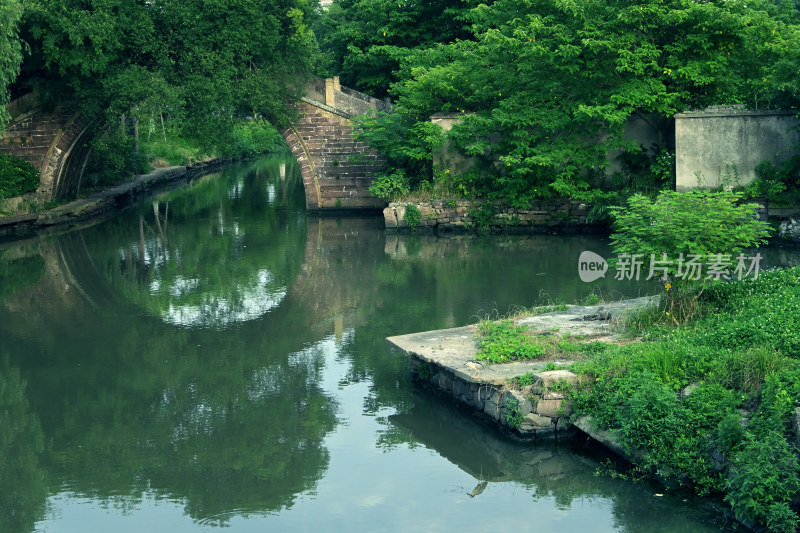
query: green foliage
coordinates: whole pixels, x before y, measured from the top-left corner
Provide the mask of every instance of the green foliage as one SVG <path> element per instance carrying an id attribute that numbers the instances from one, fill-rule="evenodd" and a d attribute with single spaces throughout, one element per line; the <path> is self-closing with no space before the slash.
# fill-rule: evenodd
<path id="1" fill-rule="evenodd" d="M 251 157 L 261 154 L 278 151 L 286 146 L 284 139 L 274 126 L 264 120 L 254 120 L 250 121 L 236 121 L 232 127 L 230 139 L 219 147 L 219 155 L 229 159 Z"/>
<path id="2" fill-rule="evenodd" d="M 481 230 L 487 230 L 493 226 L 497 225 L 496 220 L 497 208 L 494 204 L 487 202 L 469 208 L 468 214 L 472 220 L 472 224 L 477 228 Z"/>
<path id="3" fill-rule="evenodd" d="M 413 204 L 407 204 L 405 210 L 404 219 L 411 229 L 416 228 L 420 224 L 421 220 L 421 214 L 419 209 Z"/>
<path id="4" fill-rule="evenodd" d="M 459 38 L 469 38 L 470 33 L 460 15 L 475 2 L 463 2 L 455 0 L 438 0 L 422 3 L 409 2 L 405 0 L 339 0 L 328 7 L 314 28 L 317 37 L 330 57 L 330 73 L 340 75 L 343 83 L 376 96 L 385 96 L 391 84 L 398 80 L 397 72 L 401 63 L 417 49 L 424 49 L 439 42 L 451 42 Z"/>
<path id="5" fill-rule="evenodd" d="M 737 256 L 744 248 L 764 244 L 771 230 L 768 223 L 756 220 L 756 204 L 739 204 L 741 194 L 697 190 L 683 193 L 663 190 L 654 201 L 638 193 L 628 199 L 627 206 L 611 208 L 615 232 L 611 237 L 614 251 L 618 257 L 626 257 L 630 267 L 636 259 L 641 261 L 642 278 L 646 276 L 664 284 L 666 292 L 662 303 L 666 314 L 676 323 L 687 320 L 697 312 L 698 288 L 721 279 L 707 276 L 705 272 L 687 272 L 690 258 L 700 263 L 717 258 L 717 262 L 728 261 L 722 276 L 739 277 L 747 273 L 740 270 Z M 635 270 L 628 268 L 627 277 L 632 278 Z M 618 276 L 625 274 L 617 263 Z"/>
<path id="6" fill-rule="evenodd" d="M 147 172 L 149 169 L 146 158 L 143 153 L 134 151 L 134 138 L 123 134 L 116 128 L 111 128 L 92 139 L 92 151 L 88 160 L 83 179 L 83 186 L 90 190 L 115 184 L 127 179 L 132 175 Z"/>
<path id="7" fill-rule="evenodd" d="M 649 195 L 654 195 L 663 190 L 672 188 L 675 181 L 675 153 L 655 146 L 652 152 L 641 146 L 624 150 L 618 158 L 621 162 L 621 172 L 615 176 L 616 185 L 629 191 Z"/>
<path id="8" fill-rule="evenodd" d="M 10 99 L 8 87 L 16 78 L 20 70 L 20 65 L 23 58 L 22 51 L 22 42 L 18 36 L 18 25 L 23 13 L 23 4 L 21 0 L 4 0 L 0 5 L 0 135 L 4 130 L 6 123 L 10 118 L 6 109 L 6 105 Z"/>
<path id="9" fill-rule="evenodd" d="M 478 346 L 479 350 L 476 360 L 486 360 L 492 363 L 501 363 L 521 359 L 535 359 L 544 355 L 545 349 L 542 343 L 528 333 L 528 327 L 514 324 L 512 320 L 507 319 L 498 322 L 484 321 L 478 325 Z"/>
<path id="10" fill-rule="evenodd" d="M 793 533 L 798 523 L 798 517 L 791 508 L 791 499 L 800 488 L 800 469 L 795 451 L 791 449 L 780 432 L 771 431 L 757 439 L 749 438 L 740 452 L 735 455 L 730 478 L 727 483 L 728 493 L 725 498 L 732 506 L 737 517 L 755 521 L 767 525 L 771 532 Z"/>
<path id="11" fill-rule="evenodd" d="M 404 113 L 391 113 L 380 112 L 375 114 L 369 114 L 354 118 L 354 127 L 357 139 L 367 143 L 383 155 L 387 163 L 385 170 L 374 176 L 373 186 L 369 189 L 373 194 L 388 200 L 393 200 L 415 189 L 423 183 L 432 183 L 434 179 L 432 162 L 433 154 L 443 143 L 441 127 L 430 122 L 416 122 Z"/>
<path id="12" fill-rule="evenodd" d="M 800 157 L 794 156 L 785 160 L 778 166 L 768 160 L 761 161 L 755 168 L 756 179 L 740 189 L 747 198 L 763 198 L 770 202 L 782 205 L 796 205 L 800 200 Z"/>
<path id="13" fill-rule="evenodd" d="M 524 417 L 522 413 L 519 409 L 519 403 L 517 399 L 513 398 L 508 398 L 504 405 L 504 419 L 508 425 L 514 428 L 518 427 L 524 420 Z"/>
<path id="14" fill-rule="evenodd" d="M 523 387 L 533 385 L 536 380 L 536 376 L 530 372 L 526 372 L 524 375 L 517 376 L 516 380 L 519 386 Z"/>
<path id="15" fill-rule="evenodd" d="M 232 132 L 237 116 L 263 117 L 275 124 L 285 124 L 294 116 L 287 104 L 298 93 L 320 56 L 314 36 L 308 24 L 315 17 L 313 4 L 297 0 L 258 2 L 251 0 L 231 3 L 226 0 L 205 0 L 132 2 L 125 0 L 89 0 L 77 3 L 60 0 L 32 0 L 27 3 L 21 32 L 31 45 L 31 56 L 23 70 L 22 82 L 62 96 L 76 96 L 85 117 L 98 117 L 114 122 L 123 114 L 138 119 L 141 124 L 160 123 L 162 119 L 182 136 L 204 142 L 204 149 L 226 151 L 230 142 L 236 143 L 238 134 Z"/>
<path id="16" fill-rule="evenodd" d="M 573 365 L 573 371 L 583 375 L 584 386 L 571 393 L 576 412 L 590 414 L 601 427 L 615 430 L 628 448 L 645 451 L 643 467 L 689 486 L 701 494 L 722 493 L 739 518 L 751 520 L 774 531 L 793 531 L 798 518 L 790 502 L 800 486 L 791 417 L 800 405 L 800 364 L 797 359 L 798 347 L 796 317 L 800 308 L 800 268 L 764 272 L 756 279 L 709 286 L 698 300 L 704 315 L 678 328 L 660 329 L 649 337 L 654 341 L 620 346 L 608 346 L 590 359 Z M 730 463 L 728 472 L 718 473 L 711 461 L 712 454 L 722 454 Z M 676 394 L 691 382 L 690 396 Z"/>
<path id="17" fill-rule="evenodd" d="M 0 153 L 0 199 L 21 195 L 30 192 L 36 191 L 40 182 L 40 174 L 38 170 L 25 160 L 9 155 Z"/>
<path id="18" fill-rule="evenodd" d="M 448 13 L 446 4 L 438 3 L 415 6 L 383 0 L 346 1 L 332 13 L 324 41 L 348 73 L 349 80 L 382 94 L 390 85 L 399 109 L 421 123 L 437 112 L 463 112 L 464 119 L 447 134 L 453 148 L 474 160 L 476 171 L 463 179 L 474 194 L 520 206 L 538 197 L 587 195 L 604 177 L 608 152 L 623 148 L 633 173 L 622 177 L 628 186 L 651 193 L 671 184 L 675 162 L 666 151 L 651 159 L 623 136 L 627 119 L 633 115 L 647 121 L 659 135 L 658 150 L 666 147 L 670 117 L 676 112 L 722 102 L 735 102 L 757 107 L 798 104 L 800 93 L 796 72 L 800 39 L 796 6 L 758 0 L 745 6 L 734 3 L 687 3 L 682 0 L 645 0 L 632 4 L 591 1 L 578 4 L 548 0 L 502 0 L 488 4 L 462 5 Z M 424 8 L 435 12 L 423 21 L 415 17 Z M 462 27 L 453 32 L 453 21 Z M 435 23 L 434 31 L 423 30 Z"/>

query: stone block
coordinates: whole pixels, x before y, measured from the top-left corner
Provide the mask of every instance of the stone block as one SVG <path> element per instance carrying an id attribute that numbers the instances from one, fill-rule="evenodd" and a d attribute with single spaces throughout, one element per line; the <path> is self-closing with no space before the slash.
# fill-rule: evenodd
<path id="1" fill-rule="evenodd" d="M 541 381 L 541 385 L 549 389 L 556 381 L 566 381 L 572 384 L 577 383 L 578 377 L 577 375 L 567 370 L 556 370 L 552 371 L 541 372 L 536 374 Z"/>
<path id="2" fill-rule="evenodd" d="M 446 372 L 443 371 L 439 373 L 439 378 L 438 383 L 439 387 L 444 390 L 449 391 L 452 389 L 453 383 L 452 379 L 450 377 Z"/>
<path id="3" fill-rule="evenodd" d="M 545 428 L 549 427 L 553 425 L 553 419 L 548 417 L 539 415 L 535 413 L 529 413 L 525 418 L 525 422 L 526 422 L 536 428 Z"/>
<path id="4" fill-rule="evenodd" d="M 497 403 L 490 398 L 484 402 L 483 412 L 492 418 L 499 419 L 500 417 L 499 407 Z"/>
<path id="5" fill-rule="evenodd" d="M 568 417 L 562 417 L 557 420 L 556 427 L 556 432 L 564 432 L 571 429 L 573 426 Z"/>
<path id="6" fill-rule="evenodd" d="M 562 400 L 566 398 L 566 397 L 563 393 L 554 391 L 547 391 L 543 393 L 542 398 L 544 400 Z"/>
<path id="7" fill-rule="evenodd" d="M 529 399 L 527 399 L 520 391 L 508 391 L 504 394 L 503 401 L 503 405 L 506 406 L 511 402 L 516 402 L 517 408 L 521 415 L 525 416 L 532 412 L 533 407 Z"/>
<path id="8" fill-rule="evenodd" d="M 537 404 L 536 412 L 540 415 L 556 418 L 563 416 L 569 416 L 572 412 L 572 407 L 570 402 L 563 400 L 540 400 Z"/>

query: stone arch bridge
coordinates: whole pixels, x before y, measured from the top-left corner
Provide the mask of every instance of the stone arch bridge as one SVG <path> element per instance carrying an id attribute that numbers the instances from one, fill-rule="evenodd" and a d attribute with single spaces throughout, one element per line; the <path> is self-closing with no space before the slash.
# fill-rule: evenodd
<path id="1" fill-rule="evenodd" d="M 391 110 L 390 104 L 340 85 L 336 77 L 328 79 L 315 79 L 306 86 L 303 97 L 295 103 L 300 116 L 296 123 L 281 132 L 300 166 L 305 192 L 307 209 L 311 212 L 358 210 L 381 210 L 386 202 L 368 193 L 372 173 L 383 165 L 380 156 L 364 143 L 355 140 L 350 118 L 373 110 Z M 7 108 L 12 118 L 0 140 L 0 152 L 24 158 L 41 171 L 41 183 L 36 195 L 41 200 L 69 200 L 79 196 L 84 172 L 91 150 L 89 141 L 96 132 L 95 125 L 84 120 L 71 104 L 64 104 L 51 111 L 43 107 L 33 92 L 11 101 Z"/>

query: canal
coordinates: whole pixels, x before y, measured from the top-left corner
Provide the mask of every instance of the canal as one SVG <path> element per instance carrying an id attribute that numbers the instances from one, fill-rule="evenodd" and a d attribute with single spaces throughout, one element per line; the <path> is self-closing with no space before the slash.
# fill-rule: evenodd
<path id="1" fill-rule="evenodd" d="M 150 197 L 87 229 L 0 244 L 0 530 L 4 532 L 94 532 L 325 531 L 600 531 L 695 532 L 723 530 L 720 516 L 684 494 L 671 494 L 654 485 L 598 475 L 604 455 L 582 443 L 525 445 L 508 440 L 447 401 L 414 388 L 407 360 L 385 343 L 385 336 L 462 325 L 524 305 L 577 301 L 594 292 L 608 297 L 641 296 L 650 289 L 644 282 L 621 285 L 611 278 L 583 284 L 577 275 L 577 256 L 585 249 L 608 255 L 606 241 L 590 236 L 466 236 L 386 235 L 380 218 L 317 218 L 306 216 L 299 174 L 291 156 L 273 156 L 253 162 L 233 164 L 182 189 Z"/>

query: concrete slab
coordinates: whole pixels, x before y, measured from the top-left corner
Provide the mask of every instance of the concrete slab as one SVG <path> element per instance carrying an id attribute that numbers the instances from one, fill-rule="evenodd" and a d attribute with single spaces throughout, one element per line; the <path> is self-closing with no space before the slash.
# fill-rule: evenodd
<path id="1" fill-rule="evenodd" d="M 476 361 L 477 351 L 475 340 L 476 325 L 415 333 L 386 338 L 388 342 L 410 356 L 446 368 L 465 381 L 481 384 L 502 385 L 509 379 L 529 372 L 534 373 L 541 372 L 548 363 L 552 362 L 558 365 L 567 365 L 573 362 L 569 360 L 528 360 L 499 364 L 485 364 Z M 568 310 L 522 318 L 516 323 L 528 326 L 532 331 L 540 333 L 551 332 L 560 336 L 582 337 L 586 340 L 613 342 L 622 335 L 618 322 L 625 314 L 656 302 L 652 296 L 592 306 L 569 306 Z M 586 320 L 585 317 L 604 316 L 604 311 L 610 314 L 609 320 Z"/>

